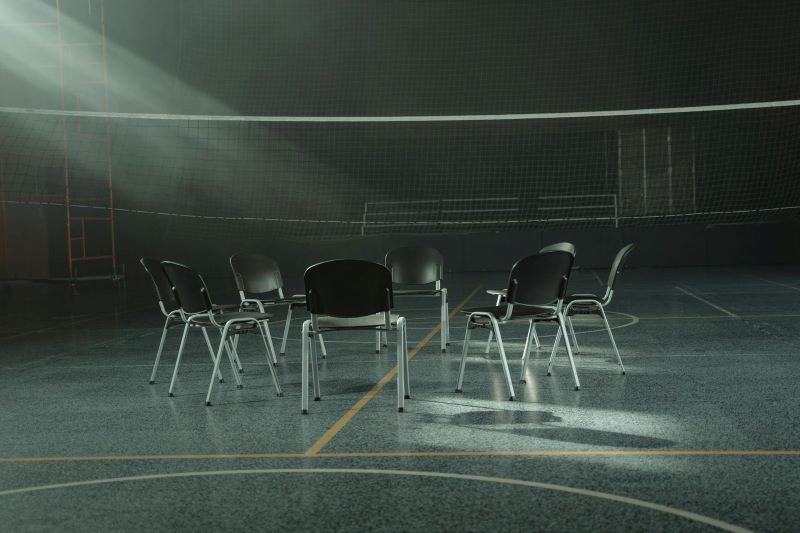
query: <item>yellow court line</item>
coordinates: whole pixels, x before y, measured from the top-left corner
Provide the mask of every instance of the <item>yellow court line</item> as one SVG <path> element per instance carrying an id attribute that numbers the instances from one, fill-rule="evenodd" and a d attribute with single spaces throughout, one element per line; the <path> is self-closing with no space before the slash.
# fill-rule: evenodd
<path id="1" fill-rule="evenodd" d="M 371 399 L 375 397 L 389 381 L 391 381 L 397 372 L 397 367 L 395 366 L 332 426 L 304 453 L 309 456 L 317 455 L 324 446 L 355 417 Z M 441 329 L 441 322 L 424 337 L 420 340 L 408 354 L 408 360 L 412 359 Z M 465 298 L 449 313 L 448 318 L 454 317 L 475 294 L 477 294 L 481 287 L 477 285 L 469 295 Z"/>
<path id="2" fill-rule="evenodd" d="M 96 461 L 100 462 L 107 461 L 147 461 L 192 460 L 245 459 L 276 459 L 299 458 L 305 457 L 304 453 L 263 453 L 243 454 L 235 453 L 231 454 L 185 454 L 135 455 L 110 455 L 62 456 L 40 456 L 0 457 L 0 463 L 43 462 L 67 462 Z"/>
<path id="3" fill-rule="evenodd" d="M 487 450 L 483 451 L 403 452 L 340 452 L 319 453 L 319 457 L 337 458 L 356 457 L 370 458 L 399 457 L 519 457 L 596 456 L 788 456 L 800 456 L 800 450 L 540 450 L 518 451 Z"/>
<path id="4" fill-rule="evenodd" d="M 496 457 L 562 457 L 566 456 L 581 457 L 638 457 L 675 456 L 723 456 L 746 457 L 773 456 L 800 456 L 800 450 L 526 450 L 477 450 L 475 451 L 400 451 L 378 452 L 323 452 L 315 454 L 314 458 L 388 458 L 397 457 L 401 458 Z M 155 461 L 184 460 L 235 460 L 258 459 L 306 459 L 310 457 L 305 453 L 234 453 L 228 454 L 123 455 L 51 456 L 34 456 L 0 457 L 0 463 L 53 462 Z"/>

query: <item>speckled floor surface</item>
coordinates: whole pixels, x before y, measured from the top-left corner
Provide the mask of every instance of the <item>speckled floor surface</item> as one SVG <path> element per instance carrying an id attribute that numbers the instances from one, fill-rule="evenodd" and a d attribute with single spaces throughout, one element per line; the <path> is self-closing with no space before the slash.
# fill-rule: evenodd
<path id="1" fill-rule="evenodd" d="M 212 366 L 199 334 L 192 335 L 173 399 L 166 394 L 180 332 L 170 331 L 156 385 L 147 384 L 162 325 L 149 286 L 133 283 L 118 291 L 102 283 L 84 285 L 74 297 L 65 286 L 17 282 L 0 284 L 0 428 L 0 531 L 164 530 L 477 531 L 702 530 L 716 527 L 795 532 L 800 525 L 800 327 L 800 268 L 632 269 L 624 272 L 608 314 L 628 373 L 621 376 L 599 320 L 583 317 L 575 321 L 582 352 L 576 357 L 582 388 L 576 392 L 562 349 L 551 377 L 546 376 L 547 347 L 532 356 L 525 385 L 517 383 L 525 326 L 508 325 L 503 329 L 518 401 L 509 403 L 496 348 L 485 356 L 485 332 L 474 334 L 462 394 L 454 394 L 464 332 L 463 316 L 452 319 L 450 353 L 440 353 L 435 301 L 422 298 L 397 299 L 399 312 L 408 317 L 412 395 L 403 414 L 395 412 L 395 381 L 376 387 L 395 364 L 393 345 L 376 356 L 372 334 L 341 333 L 327 338 L 329 357 L 321 362 L 322 402 L 312 402 L 309 416 L 300 415 L 299 318 L 294 322 L 286 355 L 276 369 L 286 396 L 276 397 L 256 338 L 241 340 L 245 388 L 237 390 L 230 376 L 214 390 L 212 407 L 203 404 Z M 466 306 L 492 304 L 484 289 L 503 287 L 505 273 L 448 275 L 451 308 L 479 288 Z M 576 271 L 571 281 L 571 291 L 598 290 L 606 272 Z M 553 342 L 553 326 L 539 327 L 543 346 Z M 280 311 L 271 331 L 278 342 L 283 325 Z"/>

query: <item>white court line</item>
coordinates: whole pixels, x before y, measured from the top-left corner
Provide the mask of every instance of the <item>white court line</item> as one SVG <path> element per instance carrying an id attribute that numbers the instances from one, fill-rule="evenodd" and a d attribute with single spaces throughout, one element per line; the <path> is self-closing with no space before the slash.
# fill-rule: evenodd
<path id="1" fill-rule="evenodd" d="M 69 329 L 76 325 L 96 320 L 100 321 L 108 317 L 108 313 L 95 313 L 77 320 L 63 320 L 59 323 L 55 325 L 17 333 L 0 337 L 0 341 L 4 341 L 13 339 L 24 336 L 35 334 L 39 334 L 58 329 Z M 146 304 L 123 310 L 116 314 L 120 315 L 140 311 L 152 305 Z M 140 329 L 138 328 L 122 328 L 125 329 Z"/>
<path id="2" fill-rule="evenodd" d="M 709 315 L 693 315 L 671 316 L 643 316 L 638 318 L 641 320 L 657 320 L 690 319 L 704 319 L 727 320 L 731 318 L 743 318 L 747 319 L 770 318 L 795 318 L 800 317 L 800 314 L 759 314 L 755 315 L 733 315 L 729 316 Z"/>
<path id="3" fill-rule="evenodd" d="M 0 497 L 10 495 L 57 489 L 135 481 L 177 478 L 247 475 L 280 474 L 344 474 L 394 476 L 408 476 L 484 482 L 527 487 L 573 494 L 616 502 L 676 516 L 728 531 L 739 533 L 750 533 L 751 530 L 707 516 L 639 499 L 597 491 L 541 482 L 476 475 L 425 471 L 367 469 L 337 469 L 317 468 L 295 469 L 261 469 L 184 472 L 111 478 L 36 486 L 0 491 Z"/>
<path id="4" fill-rule="evenodd" d="M 761 281 L 787 288 L 798 291 L 800 291 L 800 287 L 795 286 L 771 280 L 757 276 L 751 274 L 750 276 Z"/>
<path id="5" fill-rule="evenodd" d="M 722 312 L 731 317 L 739 318 L 737 315 L 709 301 L 681 287 L 676 285 L 675 288 L 684 293 Z"/>
<path id="6" fill-rule="evenodd" d="M 662 358 L 697 358 L 720 357 L 728 358 L 737 357 L 750 357 L 765 358 L 772 357 L 793 356 L 793 354 L 776 352 L 768 353 L 763 352 L 759 353 L 730 353 L 732 352 L 718 353 L 709 352 L 702 354 L 668 354 L 652 355 L 630 354 L 626 355 L 626 361 L 631 358 L 656 360 Z"/>

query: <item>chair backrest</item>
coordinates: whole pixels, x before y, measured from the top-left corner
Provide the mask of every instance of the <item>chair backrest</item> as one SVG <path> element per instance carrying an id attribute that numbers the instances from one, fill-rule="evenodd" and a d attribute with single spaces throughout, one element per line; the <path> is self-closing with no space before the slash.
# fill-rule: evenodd
<path id="1" fill-rule="evenodd" d="M 623 268 L 629 254 L 636 247 L 634 242 L 623 247 L 616 255 L 611 268 L 607 284 L 607 291 L 613 291 L 616 280 L 617 277 Z"/>
<path id="2" fill-rule="evenodd" d="M 277 262 L 273 259 L 265 255 L 249 253 L 237 253 L 230 257 L 230 265 L 233 272 L 238 291 L 253 294 L 262 294 L 283 288 L 283 282 Z"/>
<path id="3" fill-rule="evenodd" d="M 172 291 L 172 286 L 163 269 L 160 261 L 150 258 L 143 257 L 139 261 L 149 276 L 157 294 L 159 302 L 162 303 L 165 309 L 174 308 L 177 304 Z"/>
<path id="4" fill-rule="evenodd" d="M 389 311 L 393 305 L 392 280 L 390 270 L 382 265 L 364 260 L 338 259 L 323 262 L 313 265 L 305 271 L 304 280 L 307 306 L 309 313 L 349 318 L 364 316 Z"/>
<path id="5" fill-rule="evenodd" d="M 394 283 L 413 285 L 418 285 L 434 283 L 443 279 L 443 255 L 437 250 L 431 247 L 409 246 L 391 249 L 385 256 L 385 265 L 390 270 Z"/>
<path id="6" fill-rule="evenodd" d="M 526 257 L 520 260 L 512 267 L 507 293 L 507 301 L 512 304 L 523 305 L 553 305 L 564 298 L 570 273 L 574 259 L 573 255 L 569 252 L 556 250 Z"/>
<path id="7" fill-rule="evenodd" d="M 176 302 L 183 312 L 188 314 L 210 312 L 213 308 L 207 288 L 201 276 L 189 267 L 178 263 L 167 261 L 162 261 L 161 265 L 171 285 Z"/>
<path id="8" fill-rule="evenodd" d="M 538 253 L 546 253 L 554 251 L 564 251 L 570 253 L 574 257 L 576 254 L 576 250 L 575 246 L 571 243 L 567 242 L 561 242 L 557 243 L 551 244 L 540 249 Z"/>

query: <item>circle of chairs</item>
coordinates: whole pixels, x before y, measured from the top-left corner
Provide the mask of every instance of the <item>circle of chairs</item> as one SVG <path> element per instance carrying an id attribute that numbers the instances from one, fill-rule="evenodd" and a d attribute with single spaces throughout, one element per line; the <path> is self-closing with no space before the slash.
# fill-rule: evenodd
<path id="1" fill-rule="evenodd" d="M 278 362 L 269 327 L 272 309 L 282 307 L 287 309 L 280 354 L 285 355 L 293 310 L 304 306 L 310 314 L 301 327 L 301 413 L 308 414 L 309 373 L 316 402 L 322 398 L 315 345 L 317 340 L 323 358 L 327 355 L 323 337 L 338 331 L 367 331 L 376 334 L 376 353 L 386 344 L 389 331 L 395 335 L 397 354 L 397 410 L 402 413 L 410 393 L 407 329 L 405 318 L 393 312 L 395 296 L 434 296 L 439 298 L 441 351 L 445 352 L 450 339 L 447 289 L 443 285 L 444 269 L 442 255 L 434 248 L 409 246 L 393 249 L 386 254 L 384 265 L 357 259 L 337 259 L 312 265 L 304 273 L 305 293 L 286 297 L 278 263 L 266 255 L 242 253 L 231 255 L 230 264 L 241 302 L 233 305 L 215 305 L 201 275 L 186 265 L 147 258 L 139 260 L 154 286 L 161 313 L 165 320 L 150 380 L 154 384 L 168 330 L 183 326 L 183 331 L 168 393 L 173 396 L 188 333 L 192 328 L 201 330 L 213 364 L 206 400 L 210 407 L 214 384 L 224 382 L 220 368 L 223 355 L 227 357 L 237 387 L 242 388 L 243 367 L 239 355 L 239 336 L 253 333 L 261 338 L 267 363 L 277 395 L 283 395 L 274 367 Z M 486 353 L 495 338 L 510 401 L 516 398 L 500 326 L 512 322 L 528 322 L 528 329 L 521 361 L 520 383 L 525 383 L 526 370 L 533 344 L 541 348 L 535 324 L 553 323 L 558 327 L 546 370 L 549 377 L 558 347 L 563 339 L 575 389 L 581 389 L 574 354 L 580 349 L 571 318 L 576 315 L 594 314 L 602 319 L 622 374 L 625 370 L 604 309 L 611 302 L 617 279 L 634 245 L 630 244 L 619 250 L 612 264 L 603 295 L 583 293 L 570 294 L 567 289 L 575 258 L 575 247 L 570 243 L 556 243 L 518 261 L 512 266 L 506 288 L 486 292 L 497 297 L 496 305 L 463 309 L 467 322 L 456 388 L 457 394 L 462 392 L 467 359 L 473 329 L 489 329 Z M 208 333 L 208 329 L 219 331 L 220 340 L 215 351 Z"/>

